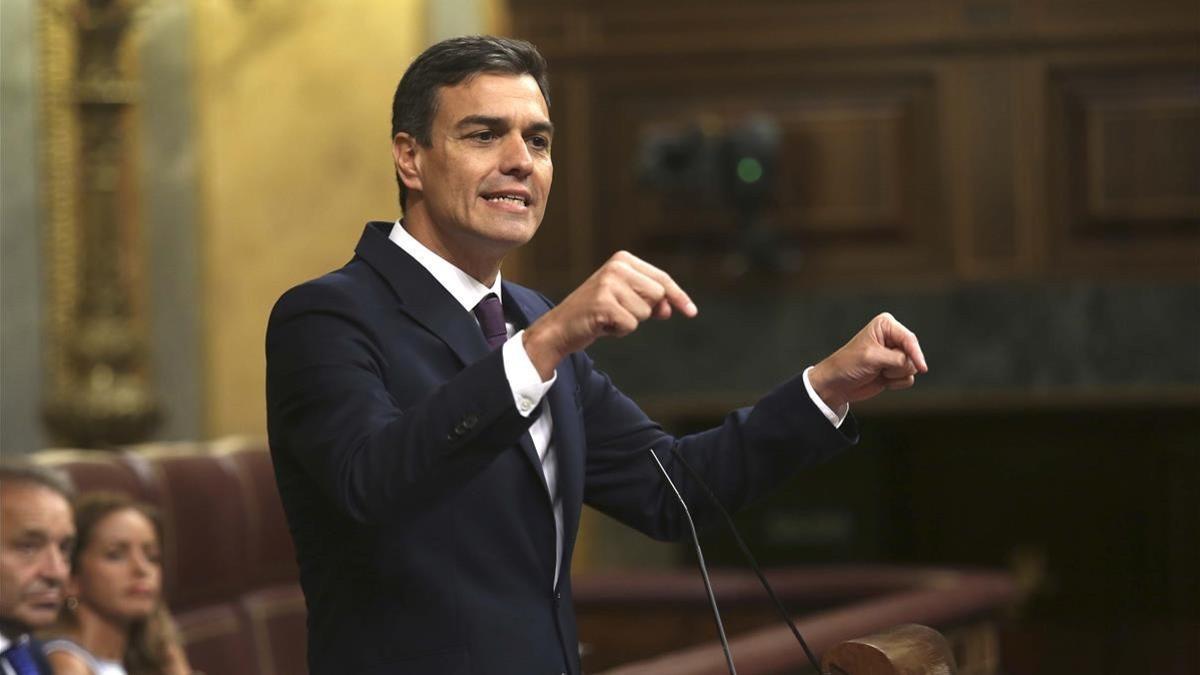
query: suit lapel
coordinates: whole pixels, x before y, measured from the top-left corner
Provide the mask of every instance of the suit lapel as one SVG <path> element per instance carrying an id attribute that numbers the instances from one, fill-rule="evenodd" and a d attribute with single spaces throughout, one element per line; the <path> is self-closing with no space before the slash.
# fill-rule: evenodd
<path id="1" fill-rule="evenodd" d="M 400 300 L 400 309 L 444 342 L 465 365 L 473 363 L 487 355 L 490 351 L 477 323 L 474 319 L 426 269 L 387 237 L 393 223 L 371 222 L 367 226 L 354 252 L 386 280 Z"/>
<path id="2" fill-rule="evenodd" d="M 502 301 L 505 308 L 506 317 L 514 326 L 517 331 L 527 328 L 544 310 L 540 312 L 530 302 L 529 294 L 519 287 L 514 286 L 506 282 L 502 282 Z M 519 444 L 528 459 L 536 471 L 544 491 L 548 494 L 549 490 L 542 468 L 541 460 L 533 443 L 530 434 L 522 434 Z M 556 386 L 551 389 L 552 393 Z"/>
<path id="3" fill-rule="evenodd" d="M 387 281 L 400 300 L 400 309 L 445 343 L 458 357 L 464 365 L 472 364 L 491 352 L 476 321 L 440 283 L 419 263 L 387 237 L 393 223 L 373 222 L 368 224 L 355 252 Z M 529 306 L 529 298 L 513 299 L 508 283 L 502 285 L 503 301 L 510 321 L 521 328 L 527 326 L 531 315 L 536 316 L 535 309 Z M 548 492 L 539 457 L 528 433 L 522 435 L 518 444 L 544 490 Z"/>
<path id="4" fill-rule="evenodd" d="M 563 509 L 563 570 L 568 569 L 567 564 L 571 557 L 579 520 L 582 501 L 583 467 L 585 456 L 585 437 L 582 431 L 582 415 L 576 404 L 575 392 L 577 384 L 571 361 L 568 357 L 557 369 L 558 378 L 547 396 L 553 417 L 552 441 L 556 450 L 559 475 L 557 485 Z"/>
<path id="5" fill-rule="evenodd" d="M 400 310 L 444 342 L 465 365 L 473 363 L 491 353 L 476 321 L 429 272 L 387 237 L 393 223 L 373 221 L 366 226 L 355 253 L 385 279 L 397 296 Z M 559 496 L 562 502 L 564 523 L 563 570 L 573 547 L 580 514 L 583 456 L 582 420 L 574 394 L 577 385 L 570 358 L 557 367 L 557 379 L 547 396 L 553 420 L 552 441 L 556 451 Z M 517 285 L 502 282 L 503 301 L 508 319 L 519 330 L 526 328 L 548 310 L 547 302 L 534 292 Z M 540 460 L 528 432 L 520 438 L 519 446 L 542 486 L 548 492 Z"/>
<path id="6" fill-rule="evenodd" d="M 584 448 L 584 436 L 582 432 L 582 418 L 575 394 L 578 385 L 571 360 L 567 358 L 556 368 L 557 378 L 547 397 L 553 421 L 552 440 L 556 454 L 558 474 L 557 484 L 563 511 L 563 570 L 568 570 L 566 562 L 570 560 L 580 517 L 582 495 Z M 525 328 L 548 310 L 546 301 L 528 289 L 504 282 L 504 301 L 506 308 L 511 308 L 510 318 L 517 327 Z"/>
<path id="7" fill-rule="evenodd" d="M 527 327 L 547 311 L 544 301 L 538 296 L 528 289 L 505 281 L 502 285 L 502 299 L 508 319 L 513 323 L 517 330 L 521 330 Z"/>

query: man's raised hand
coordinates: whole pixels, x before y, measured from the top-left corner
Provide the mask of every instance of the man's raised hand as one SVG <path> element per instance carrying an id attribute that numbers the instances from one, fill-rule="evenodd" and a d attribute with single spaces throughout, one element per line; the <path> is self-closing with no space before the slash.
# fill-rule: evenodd
<path id="1" fill-rule="evenodd" d="M 690 319 L 699 309 L 667 273 L 625 251 L 618 251 L 561 303 L 534 322 L 524 333 L 524 347 L 543 380 L 548 380 L 559 362 L 569 354 L 586 348 L 599 337 L 611 335 L 621 337 L 632 333 L 640 323 L 650 318 L 667 319 L 677 310 Z"/>
<path id="2" fill-rule="evenodd" d="M 928 368 L 917 337 L 887 312 L 877 316 L 844 346 L 816 365 L 809 375 L 810 382 L 818 396 L 835 410 L 845 404 L 870 398 L 887 389 L 903 389 L 913 386 L 916 373 L 926 373 Z"/>

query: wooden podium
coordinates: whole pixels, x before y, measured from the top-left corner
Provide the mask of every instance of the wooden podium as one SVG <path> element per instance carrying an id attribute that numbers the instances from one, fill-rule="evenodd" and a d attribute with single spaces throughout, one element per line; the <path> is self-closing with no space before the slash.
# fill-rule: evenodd
<path id="1" fill-rule="evenodd" d="M 956 675 L 957 669 L 949 643 L 943 635 L 934 629 L 918 624 L 904 624 L 873 635 L 840 643 L 826 653 L 821 662 L 822 675 Z"/>
<path id="2" fill-rule="evenodd" d="M 771 569 L 772 582 L 811 649 L 824 660 L 822 671 L 827 675 L 999 675 L 999 629 L 1003 614 L 1021 599 L 1021 590 L 1007 572 L 861 565 Z M 609 675 L 728 675 L 720 644 L 715 639 L 711 613 L 701 585 L 689 571 L 656 573 L 588 575 L 574 579 L 585 672 Z M 711 574 L 739 675 L 817 675 L 790 631 L 771 610 L 756 579 L 749 573 L 721 570 Z"/>

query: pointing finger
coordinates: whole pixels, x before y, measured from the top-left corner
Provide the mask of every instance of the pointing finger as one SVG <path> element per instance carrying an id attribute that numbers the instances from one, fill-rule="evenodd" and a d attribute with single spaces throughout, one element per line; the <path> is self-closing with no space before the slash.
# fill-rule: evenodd
<path id="1" fill-rule="evenodd" d="M 689 318 L 697 315 L 699 309 L 684 290 L 664 271 L 641 259 L 624 251 L 616 255 L 622 255 L 622 259 L 637 271 L 649 277 L 662 286 L 664 290 L 664 297 L 673 308 L 677 309 Z"/>
<path id="2" fill-rule="evenodd" d="M 651 317 L 655 306 L 647 302 L 645 298 L 634 289 L 630 287 L 617 285 L 612 291 L 614 297 L 621 307 L 631 315 L 639 322 L 643 321 Z"/>
<path id="3" fill-rule="evenodd" d="M 612 263 L 612 268 L 617 274 L 620 280 L 648 303 L 655 305 L 665 297 L 666 289 L 655 279 L 645 274 L 627 261 L 623 260 L 617 260 Z"/>
<path id="4" fill-rule="evenodd" d="M 891 348 L 899 348 L 906 354 L 909 360 L 915 367 L 917 372 L 924 373 L 929 371 L 917 336 L 890 315 L 886 315 L 882 325 L 885 345 Z"/>

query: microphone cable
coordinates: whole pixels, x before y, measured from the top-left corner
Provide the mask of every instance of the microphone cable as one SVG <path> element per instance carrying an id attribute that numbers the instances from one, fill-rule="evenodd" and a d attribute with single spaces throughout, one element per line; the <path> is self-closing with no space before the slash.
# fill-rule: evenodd
<path id="1" fill-rule="evenodd" d="M 773 590 L 735 525 L 733 519 L 713 491 L 694 468 L 690 466 L 673 444 L 671 448 L 672 453 L 685 469 L 702 488 L 709 498 L 716 506 L 728 525 L 742 553 L 771 599 L 780 615 L 790 628 L 816 672 L 822 672 L 816 658 L 792 620 L 790 614 Z M 665 469 L 659 464 L 660 471 L 666 476 Z M 701 557 L 702 571 L 705 566 Z M 695 530 L 693 525 L 693 536 L 695 536 Z M 707 576 L 705 572 L 705 580 L 707 585 Z M 689 524 L 692 518 L 688 515 Z M 700 546 L 697 541 L 697 552 Z M 671 483 L 672 490 L 676 487 Z M 688 511 L 684 505 L 685 513 Z"/>
<path id="2" fill-rule="evenodd" d="M 675 495 L 682 508 L 690 529 L 701 573 L 708 598 L 715 620 L 720 640 L 730 675 L 736 675 L 736 670 L 732 657 L 729 645 L 700 545 L 697 532 L 687 504 L 654 451 L 651 447 L 649 452 L 656 466 Z"/>

